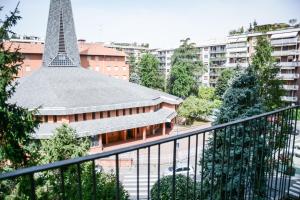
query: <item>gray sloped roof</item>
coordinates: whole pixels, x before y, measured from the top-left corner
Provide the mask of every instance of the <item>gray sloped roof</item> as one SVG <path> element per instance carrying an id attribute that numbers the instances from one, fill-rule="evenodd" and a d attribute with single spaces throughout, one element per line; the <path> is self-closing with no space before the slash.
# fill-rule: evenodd
<path id="1" fill-rule="evenodd" d="M 10 101 L 24 107 L 31 109 L 39 108 L 39 115 L 62 115 L 120 109 L 126 108 L 155 105 L 162 102 L 166 102 L 172 104 L 178 104 L 183 101 L 179 98 L 166 93 L 151 89 L 135 84 L 104 75 L 97 72 L 79 67 L 43 67 L 28 76 L 18 79 L 19 84 L 14 95 L 12 97 Z"/>
<path id="2" fill-rule="evenodd" d="M 83 121 L 70 123 L 69 126 L 77 130 L 78 137 L 84 137 L 89 136 L 96 135 L 100 133 L 104 133 L 123 130 L 152 125 L 168 122 L 176 116 L 176 112 L 170 109 L 160 109 L 159 111 L 153 112 L 137 114 L 132 115 L 115 117 Z M 33 135 L 34 139 L 49 139 L 53 135 L 53 131 L 57 128 L 63 124 L 57 123 L 42 123 L 38 129 L 37 129 Z"/>

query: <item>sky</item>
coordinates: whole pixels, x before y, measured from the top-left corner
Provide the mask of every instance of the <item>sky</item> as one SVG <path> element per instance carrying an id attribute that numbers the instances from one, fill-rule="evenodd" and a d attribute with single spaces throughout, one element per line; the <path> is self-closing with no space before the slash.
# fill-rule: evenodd
<path id="1" fill-rule="evenodd" d="M 73 12 L 77 37 L 79 39 L 84 39 L 90 42 L 128 42 L 149 43 L 151 48 L 173 48 L 178 46 L 180 40 L 185 38 L 190 37 L 192 41 L 198 44 L 208 40 L 220 40 L 226 37 L 229 31 L 242 26 L 249 27 L 249 23 L 255 20 L 260 24 L 279 22 L 288 22 L 289 19 L 295 18 L 300 21 L 300 0 L 146 0 L 72 0 Z M 22 19 L 13 30 L 20 35 L 33 35 L 45 38 L 48 13 L 50 0 L 0 0 L 0 5 L 5 7 L 0 13 L 2 19 L 3 15 L 16 6 L 18 1 L 20 1 L 19 9 Z"/>

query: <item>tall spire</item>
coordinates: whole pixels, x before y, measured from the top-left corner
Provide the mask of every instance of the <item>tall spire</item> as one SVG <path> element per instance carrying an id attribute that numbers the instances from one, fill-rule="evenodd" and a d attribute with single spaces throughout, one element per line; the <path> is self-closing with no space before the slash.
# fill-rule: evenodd
<path id="1" fill-rule="evenodd" d="M 48 20 L 47 30 L 45 43 L 45 47 L 43 57 L 43 66 L 48 67 L 61 67 L 80 66 L 80 59 L 75 31 L 72 10 L 71 4 L 70 0 L 51 0 L 50 5 Z"/>

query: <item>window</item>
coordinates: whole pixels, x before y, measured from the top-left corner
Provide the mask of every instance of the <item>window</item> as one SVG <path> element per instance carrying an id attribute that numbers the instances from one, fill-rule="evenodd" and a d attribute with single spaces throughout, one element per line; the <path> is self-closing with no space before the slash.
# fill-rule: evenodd
<path id="1" fill-rule="evenodd" d="M 130 115 L 132 115 L 132 108 L 130 108 Z"/>
<path id="2" fill-rule="evenodd" d="M 110 111 L 107 111 L 107 116 L 110 117 Z"/>
<path id="3" fill-rule="evenodd" d="M 139 108 L 136 108 L 137 112 L 138 115 L 139 113 Z"/>
<path id="4" fill-rule="evenodd" d="M 100 118 L 103 118 L 103 112 L 100 112 Z"/>
<path id="5" fill-rule="evenodd" d="M 107 66 L 107 71 L 110 71 L 111 69 L 111 67 L 109 66 Z"/>
<path id="6" fill-rule="evenodd" d="M 86 118 L 86 113 L 83 113 L 83 119 L 85 122 Z"/>
<path id="7" fill-rule="evenodd" d="M 79 121 L 78 120 L 78 114 L 75 114 L 75 122 Z"/>
<path id="8" fill-rule="evenodd" d="M 47 122 L 48 122 L 48 116 L 44 116 L 44 121 Z"/>
<path id="9" fill-rule="evenodd" d="M 119 116 L 119 110 L 116 110 L 116 116 Z"/>
<path id="10" fill-rule="evenodd" d="M 145 107 L 143 107 L 143 113 L 147 112 L 145 111 Z"/>
<path id="11" fill-rule="evenodd" d="M 126 66 L 124 66 L 122 68 L 124 72 L 126 70 Z"/>
<path id="12" fill-rule="evenodd" d="M 99 146 L 99 135 L 94 135 L 96 136 L 92 136 L 90 137 L 91 143 L 91 145 L 92 147 Z"/>
<path id="13" fill-rule="evenodd" d="M 123 115 L 126 115 L 126 109 L 123 109 Z"/>
<path id="14" fill-rule="evenodd" d="M 96 117 L 96 113 L 94 111 L 92 114 L 92 119 L 95 119 Z"/>
<path id="15" fill-rule="evenodd" d="M 119 68 L 120 67 L 116 66 L 114 67 L 115 71 L 118 71 Z"/>
<path id="16" fill-rule="evenodd" d="M 57 116 L 53 116 L 53 121 L 56 122 L 57 122 Z"/>

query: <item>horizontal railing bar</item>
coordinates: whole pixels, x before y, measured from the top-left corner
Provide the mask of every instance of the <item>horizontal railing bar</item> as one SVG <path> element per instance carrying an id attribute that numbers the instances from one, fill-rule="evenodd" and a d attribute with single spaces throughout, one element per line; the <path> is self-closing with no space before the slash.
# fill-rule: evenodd
<path id="1" fill-rule="evenodd" d="M 158 140 L 135 145 L 118 149 L 85 156 L 71 159 L 67 160 L 58 161 L 51 163 L 43 165 L 30 167 L 26 168 L 22 168 L 11 172 L 5 173 L 0 174 L 0 180 L 8 179 L 16 177 L 33 173 L 36 173 L 48 170 L 56 169 L 62 167 L 78 164 L 98 159 L 106 158 L 118 154 L 122 154 L 137 150 L 138 149 L 142 149 L 153 146 L 166 143 L 196 135 L 201 134 L 212 131 L 217 129 L 221 129 L 226 127 L 259 118 L 264 117 L 278 113 L 286 110 L 300 107 L 300 105 L 295 105 L 269 112 L 258 115 L 253 116 L 222 124 L 209 127 L 205 128 L 196 128 L 188 132 L 183 131 L 183 133 Z"/>

